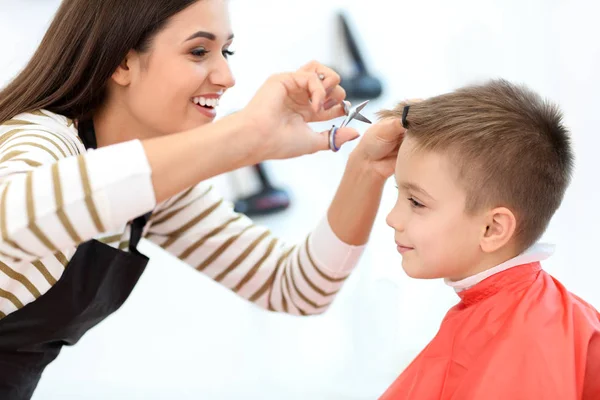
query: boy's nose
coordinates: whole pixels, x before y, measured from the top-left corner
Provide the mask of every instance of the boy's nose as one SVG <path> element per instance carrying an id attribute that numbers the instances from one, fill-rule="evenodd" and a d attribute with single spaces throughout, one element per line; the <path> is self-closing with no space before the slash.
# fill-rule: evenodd
<path id="1" fill-rule="evenodd" d="M 403 225 L 400 221 L 399 215 L 392 210 L 388 215 L 387 214 L 386 221 L 387 225 L 394 229 L 395 231 L 400 232 L 404 230 Z"/>

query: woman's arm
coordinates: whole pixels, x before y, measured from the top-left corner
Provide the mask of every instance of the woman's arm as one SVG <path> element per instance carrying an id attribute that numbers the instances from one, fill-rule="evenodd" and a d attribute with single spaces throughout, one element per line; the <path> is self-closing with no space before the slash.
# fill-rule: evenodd
<path id="1" fill-rule="evenodd" d="M 326 218 L 303 240 L 295 245 L 288 244 L 272 235 L 266 227 L 254 225 L 246 216 L 234 212 L 231 203 L 224 200 L 216 191 L 206 184 L 199 184 L 172 198 L 158 208 L 151 218 L 146 237 L 196 269 L 243 297 L 267 309 L 298 315 L 310 315 L 322 313 L 326 310 L 356 264 L 363 250 L 363 246 L 353 246 L 343 242 L 333 232 Z"/>
<path id="2" fill-rule="evenodd" d="M 372 127 L 352 154 L 337 192 L 326 217 L 318 224 L 317 228 L 302 241 L 294 246 L 285 243 L 275 237 L 264 227 L 254 225 L 247 217 L 234 212 L 231 204 L 225 201 L 211 188 L 203 184 L 190 188 L 159 207 L 151 219 L 147 237 L 180 259 L 247 299 L 267 309 L 299 315 L 319 314 L 326 310 L 358 261 L 370 233 L 380 200 L 384 182 L 393 169 L 396 154 L 403 132 L 397 121 L 385 120 Z"/>
<path id="3" fill-rule="evenodd" d="M 271 158 L 286 158 L 327 149 L 327 138 L 312 131 L 306 122 L 330 119 L 342 114 L 341 105 L 325 111 L 320 105 L 326 97 L 326 89 L 315 74 L 299 72 L 274 76 L 266 82 L 248 107 L 213 124 L 208 124 L 192 130 L 143 141 L 135 140 L 105 147 L 82 154 L 67 151 L 70 146 L 55 138 L 56 134 L 70 135 L 56 131 L 59 117 L 48 114 L 46 123 L 36 115 L 30 115 L 30 121 L 13 120 L 4 124 L 0 141 L 0 258 L 9 263 L 31 262 L 86 241 L 101 233 L 125 224 L 130 220 L 152 210 L 157 203 L 207 178 Z M 351 129 L 337 132 L 340 144 L 358 135 Z"/>

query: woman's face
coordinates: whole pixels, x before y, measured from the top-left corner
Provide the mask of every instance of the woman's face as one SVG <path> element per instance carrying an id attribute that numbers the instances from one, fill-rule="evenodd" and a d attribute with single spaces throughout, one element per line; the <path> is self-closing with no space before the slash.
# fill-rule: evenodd
<path id="1" fill-rule="evenodd" d="M 226 0 L 200 0 L 172 17 L 163 29 L 154 38 L 148 51 L 140 54 L 132 51 L 123 65 L 118 70 L 112 78 L 117 82 L 116 99 L 119 106 L 135 119 L 135 124 L 146 131 L 143 136 L 158 136 L 183 131 L 211 122 L 215 117 L 219 100 L 225 91 L 233 86 L 235 82 L 228 64 L 229 49 L 233 39 Z"/>

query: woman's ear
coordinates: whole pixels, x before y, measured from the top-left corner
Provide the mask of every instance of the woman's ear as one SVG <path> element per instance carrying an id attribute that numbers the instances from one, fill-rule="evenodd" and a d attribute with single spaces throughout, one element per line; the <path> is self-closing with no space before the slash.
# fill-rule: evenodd
<path id="1" fill-rule="evenodd" d="M 127 86 L 131 84 L 132 78 L 135 72 L 135 68 L 139 65 L 139 57 L 137 53 L 133 50 L 128 52 L 126 56 L 113 73 L 111 77 L 116 84 L 120 86 Z"/>
<path id="2" fill-rule="evenodd" d="M 498 207 L 490 211 L 484 231 L 480 241 L 480 244 L 483 251 L 487 253 L 491 253 L 505 246 L 514 236 L 516 229 L 516 218 L 513 212 L 509 209 L 505 207 Z"/>

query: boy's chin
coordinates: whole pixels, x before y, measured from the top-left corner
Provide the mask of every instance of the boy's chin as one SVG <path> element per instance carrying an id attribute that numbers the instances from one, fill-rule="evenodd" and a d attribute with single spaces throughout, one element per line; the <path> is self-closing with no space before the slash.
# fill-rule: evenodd
<path id="1" fill-rule="evenodd" d="M 403 269 L 408 276 L 415 279 L 436 279 L 442 278 L 444 277 L 434 271 L 429 270 L 421 265 L 413 262 L 409 262 L 403 259 L 402 264 Z"/>

